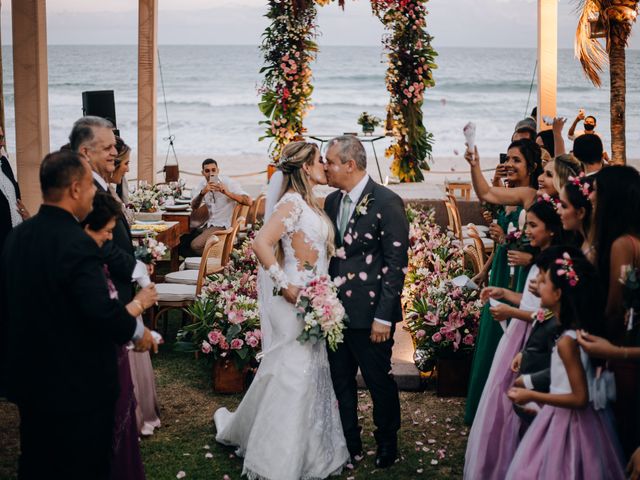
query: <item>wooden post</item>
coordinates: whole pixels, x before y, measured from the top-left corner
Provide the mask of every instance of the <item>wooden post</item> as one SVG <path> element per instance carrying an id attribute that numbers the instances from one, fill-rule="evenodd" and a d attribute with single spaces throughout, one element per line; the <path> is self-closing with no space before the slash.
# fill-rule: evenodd
<path id="1" fill-rule="evenodd" d="M 557 74 L 558 0 L 538 0 L 538 90 L 537 117 L 538 131 L 546 128 L 543 121 L 543 116 L 556 117 Z"/>
<path id="2" fill-rule="evenodd" d="M 157 95 L 157 46 L 158 0 L 139 0 L 138 68 L 138 151 L 137 155 L 138 167 L 138 179 L 147 181 L 151 184 L 155 183 L 156 161 L 157 113 L 156 105 Z"/>
<path id="3" fill-rule="evenodd" d="M 39 169 L 42 159 L 49 151 L 48 90 L 46 22 L 46 0 L 12 0 L 12 21 L 14 84 L 16 120 L 16 159 L 17 171 L 23 202 L 32 213 L 36 212 L 41 201 L 41 194 L 39 184 Z"/>

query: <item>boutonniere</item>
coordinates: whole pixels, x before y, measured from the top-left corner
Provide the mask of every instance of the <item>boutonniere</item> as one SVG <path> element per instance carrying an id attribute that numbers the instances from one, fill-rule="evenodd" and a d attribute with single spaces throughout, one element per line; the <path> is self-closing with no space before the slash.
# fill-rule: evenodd
<path id="1" fill-rule="evenodd" d="M 537 322 L 541 323 L 550 319 L 553 317 L 553 312 L 544 308 L 541 308 L 534 312 L 533 312 L 531 316 L 534 321 L 539 321 Z"/>
<path id="2" fill-rule="evenodd" d="M 368 210 L 369 205 L 373 202 L 373 198 L 370 193 L 367 193 L 360 201 L 356 207 L 355 210 L 356 215 L 359 216 L 366 215 Z"/>

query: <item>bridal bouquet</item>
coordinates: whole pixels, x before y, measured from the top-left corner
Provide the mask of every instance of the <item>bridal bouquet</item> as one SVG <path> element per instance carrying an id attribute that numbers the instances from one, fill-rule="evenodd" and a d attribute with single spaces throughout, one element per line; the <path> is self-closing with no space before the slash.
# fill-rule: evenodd
<path id="1" fill-rule="evenodd" d="M 297 339 L 301 343 L 310 342 L 315 345 L 320 339 L 326 339 L 329 347 L 332 351 L 336 351 L 338 344 L 344 341 L 343 331 L 347 318 L 344 308 L 337 295 L 337 288 L 328 275 L 322 275 L 310 281 L 300 292 L 296 305 L 298 312 L 298 318 L 304 322 L 303 330 Z"/>
<path id="2" fill-rule="evenodd" d="M 146 235 L 138 246 L 134 253 L 136 259 L 146 264 L 154 264 L 163 258 L 167 251 L 166 245 L 152 237 Z"/>

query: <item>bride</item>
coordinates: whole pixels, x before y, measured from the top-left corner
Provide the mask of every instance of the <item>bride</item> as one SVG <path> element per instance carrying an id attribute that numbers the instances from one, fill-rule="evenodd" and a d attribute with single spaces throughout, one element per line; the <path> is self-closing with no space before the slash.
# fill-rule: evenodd
<path id="1" fill-rule="evenodd" d="M 271 282 L 258 282 L 261 320 L 268 329 L 268 345 L 263 347 L 264 355 L 252 384 L 235 412 L 222 408 L 215 412 L 216 440 L 222 444 L 236 446 L 238 455 L 244 457 L 243 474 L 250 479 L 275 480 L 323 479 L 339 472 L 349 459 L 330 373 L 325 342 L 300 344 L 296 339 L 304 327 L 294 306 L 300 288 L 315 276 L 327 273 L 333 245 L 333 227 L 312 193 L 313 186 L 327 183 L 323 163 L 317 145 L 304 142 L 291 142 L 284 148 L 277 172 L 272 179 L 270 192 L 280 179 L 282 186 L 275 195 L 276 202 L 272 212 L 267 198 L 267 213 L 269 217 L 253 242 L 254 251 Z M 273 296 L 273 285 L 280 294 Z"/>

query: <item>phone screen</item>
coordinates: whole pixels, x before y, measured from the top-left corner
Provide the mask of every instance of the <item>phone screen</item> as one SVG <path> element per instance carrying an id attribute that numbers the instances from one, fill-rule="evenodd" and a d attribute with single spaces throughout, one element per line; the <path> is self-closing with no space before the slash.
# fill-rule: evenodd
<path id="1" fill-rule="evenodd" d="M 501 153 L 499 157 L 499 162 L 500 164 L 504 164 L 507 160 L 507 154 L 505 153 Z"/>
<path id="2" fill-rule="evenodd" d="M 209 183 L 213 183 L 217 184 L 221 182 L 220 181 L 218 175 L 211 175 L 209 178 Z"/>

